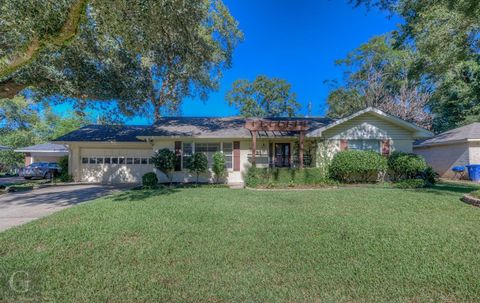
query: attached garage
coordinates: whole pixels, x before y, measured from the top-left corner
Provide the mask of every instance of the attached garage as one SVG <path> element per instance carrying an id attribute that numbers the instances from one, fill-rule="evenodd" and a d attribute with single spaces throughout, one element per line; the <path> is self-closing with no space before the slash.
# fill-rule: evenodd
<path id="1" fill-rule="evenodd" d="M 81 148 L 80 170 L 80 182 L 105 183 L 140 183 L 142 177 L 145 173 L 153 171 L 153 165 L 150 160 L 153 154 L 153 149 L 130 149 L 132 148 L 116 149 Z"/>
<path id="2" fill-rule="evenodd" d="M 448 178 L 453 178 L 456 174 L 451 170 L 456 166 L 465 166 L 471 164 L 480 164 L 480 123 L 474 123 L 469 125 L 465 126 L 442 133 L 434 137 L 418 143 L 413 148 L 415 153 L 423 156 L 426 160 L 441 177 Z"/>

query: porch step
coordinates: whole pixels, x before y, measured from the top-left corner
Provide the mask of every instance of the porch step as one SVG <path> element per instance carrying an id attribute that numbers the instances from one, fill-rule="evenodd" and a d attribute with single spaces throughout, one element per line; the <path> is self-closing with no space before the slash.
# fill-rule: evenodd
<path id="1" fill-rule="evenodd" d="M 242 182 L 238 183 L 230 183 L 228 184 L 230 189 L 243 189 L 244 187 L 244 183 L 240 183 Z"/>

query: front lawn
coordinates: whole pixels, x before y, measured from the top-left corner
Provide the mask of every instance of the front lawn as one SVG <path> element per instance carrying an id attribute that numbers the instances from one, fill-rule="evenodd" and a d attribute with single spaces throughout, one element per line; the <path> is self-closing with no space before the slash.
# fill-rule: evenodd
<path id="1" fill-rule="evenodd" d="M 435 189 L 405 190 L 386 188 L 348 188 L 302 191 L 256 191 L 213 188 L 191 188 L 150 191 L 134 191 L 84 204 L 0 234 L 0 301 L 18 301 L 22 299 L 61 302 L 206 302 L 388 302 L 480 301 L 480 209 L 461 203 L 459 197 L 475 189 L 464 185 L 439 185 Z"/>

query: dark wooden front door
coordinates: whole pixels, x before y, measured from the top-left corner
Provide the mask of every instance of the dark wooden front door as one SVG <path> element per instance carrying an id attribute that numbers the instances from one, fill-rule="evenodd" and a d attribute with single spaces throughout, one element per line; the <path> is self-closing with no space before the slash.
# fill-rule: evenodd
<path id="1" fill-rule="evenodd" d="M 289 143 L 276 143 L 275 146 L 275 166 L 278 167 L 289 167 L 291 166 L 290 159 L 291 152 Z"/>

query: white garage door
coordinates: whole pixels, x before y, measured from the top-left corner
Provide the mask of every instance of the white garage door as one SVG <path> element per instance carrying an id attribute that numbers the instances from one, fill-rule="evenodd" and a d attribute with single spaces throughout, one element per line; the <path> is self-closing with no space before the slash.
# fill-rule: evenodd
<path id="1" fill-rule="evenodd" d="M 114 149 L 82 149 L 81 154 L 81 162 L 80 166 L 82 182 L 103 183 L 140 183 L 142 177 L 145 173 L 153 171 L 153 165 L 150 159 L 153 154 L 153 150 L 129 149 L 124 149 L 120 150 Z"/>

